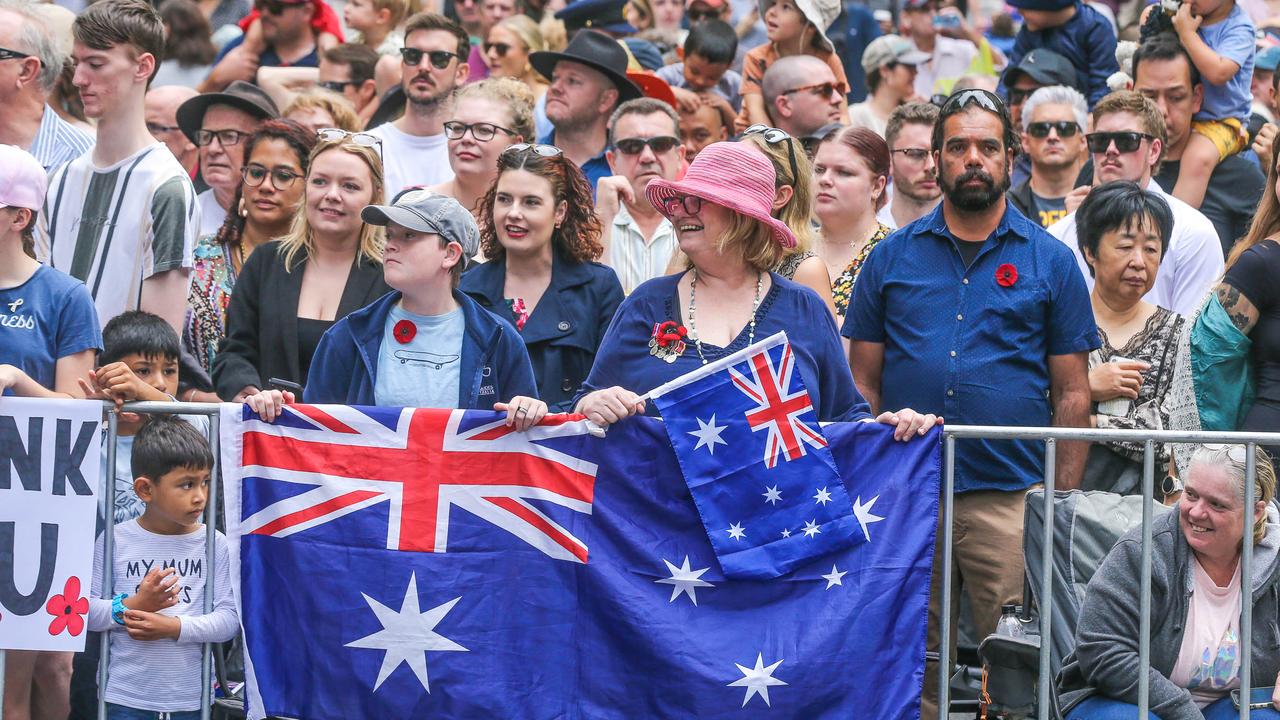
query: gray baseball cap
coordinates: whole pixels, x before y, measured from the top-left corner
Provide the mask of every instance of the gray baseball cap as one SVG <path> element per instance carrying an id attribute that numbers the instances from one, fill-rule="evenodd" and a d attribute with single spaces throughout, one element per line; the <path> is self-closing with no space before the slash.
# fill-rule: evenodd
<path id="1" fill-rule="evenodd" d="M 457 242 L 463 249 L 464 269 L 473 263 L 472 259 L 479 251 L 479 229 L 471 213 L 452 197 L 422 189 L 415 189 L 401 193 L 391 205 L 369 205 L 362 209 L 361 216 L 363 221 L 372 225 L 383 226 L 394 223 L 417 232 L 438 234 L 448 242 Z"/>

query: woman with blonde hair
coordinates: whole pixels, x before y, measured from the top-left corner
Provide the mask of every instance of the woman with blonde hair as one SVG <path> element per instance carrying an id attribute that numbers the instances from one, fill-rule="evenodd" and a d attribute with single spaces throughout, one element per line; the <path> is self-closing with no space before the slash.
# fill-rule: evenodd
<path id="1" fill-rule="evenodd" d="M 214 361 L 212 374 L 219 397 L 235 402 L 275 385 L 287 390 L 304 386 L 311 359 L 323 333 L 337 320 L 389 292 L 382 273 L 383 228 L 363 223 L 360 214 L 365 205 L 384 203 L 383 171 L 378 137 L 331 128 L 319 132 L 320 141 L 311 153 L 302 204 L 287 235 L 260 247 L 244 263 L 227 314 L 227 334 Z"/>
<path id="2" fill-rule="evenodd" d="M 509 77 L 520 81 L 532 89 L 536 101 L 544 95 L 548 86 L 547 80 L 534 70 L 528 60 L 530 53 L 548 50 L 540 25 L 525 14 L 516 14 L 497 23 L 490 30 L 483 44 L 484 55 L 490 70 L 490 77 L 497 78 Z"/>
<path id="3" fill-rule="evenodd" d="M 534 140 L 533 93 L 526 84 L 510 77 L 490 78 L 463 86 L 455 92 L 452 115 L 443 125 L 448 144 L 448 159 L 454 178 L 427 189 L 455 198 L 479 220 L 481 215 L 479 201 L 498 178 L 498 160 L 505 149 L 515 144 Z"/>

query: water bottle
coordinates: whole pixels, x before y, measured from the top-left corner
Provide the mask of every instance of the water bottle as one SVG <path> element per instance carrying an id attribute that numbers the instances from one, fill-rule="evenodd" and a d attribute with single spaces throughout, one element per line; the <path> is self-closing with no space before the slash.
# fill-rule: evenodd
<path id="1" fill-rule="evenodd" d="M 1025 638 L 1025 632 L 1017 613 L 1017 605 L 1011 604 L 1006 604 L 1002 606 L 1002 615 L 997 625 L 996 632 L 997 636 L 1021 639 Z"/>

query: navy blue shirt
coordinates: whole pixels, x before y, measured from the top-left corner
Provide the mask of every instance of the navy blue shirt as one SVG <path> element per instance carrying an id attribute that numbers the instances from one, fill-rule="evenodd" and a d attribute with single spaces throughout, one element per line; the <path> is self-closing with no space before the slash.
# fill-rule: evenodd
<path id="1" fill-rule="evenodd" d="M 12 288 L 0 289 L 0 364 L 10 364 L 22 370 L 34 381 L 46 389 L 53 390 L 56 378 L 56 366 L 59 359 L 91 349 L 102 350 L 102 340 L 97 312 L 92 298 L 83 282 L 42 264 L 25 282 Z M 7 389 L 3 394 L 11 395 Z"/>
<path id="2" fill-rule="evenodd" d="M 259 66 L 264 67 L 318 67 L 319 55 L 318 45 L 308 54 L 293 63 L 284 63 L 272 47 L 267 47 L 259 56 Z M 215 65 L 223 59 L 230 51 L 243 44 L 244 38 L 243 35 L 226 43 L 215 59 Z"/>
<path id="3" fill-rule="evenodd" d="M 605 156 L 606 148 L 602 147 L 599 153 L 580 167 L 589 185 L 594 199 L 597 190 L 597 184 L 599 179 L 613 174 Z M 539 143 L 547 145 L 556 145 L 554 130 L 540 139 Z"/>
<path id="4" fill-rule="evenodd" d="M 1070 250 L 1010 205 L 969 268 L 964 268 L 955 238 L 946 226 L 941 203 L 935 210 L 882 241 L 864 262 L 842 330 L 845 338 L 885 344 L 880 403 L 884 409 L 909 408 L 941 415 L 951 424 L 1045 426 L 1051 425 L 1049 356 L 1086 352 L 1101 346 L 1087 290 Z M 1040 442 L 963 440 L 956 443 L 956 492 L 990 489 L 1019 490 L 1042 480 L 1043 460 Z M 1006 287 L 997 282 L 997 270 L 1006 264 L 1016 269 L 1016 281 Z"/>
<path id="5" fill-rule="evenodd" d="M 786 329 L 799 371 L 820 421 L 850 421 L 870 418 L 869 406 L 855 388 L 831 312 L 814 291 L 771 273 L 772 285 L 762 300 L 756 316 L 755 339 L 760 340 Z M 641 394 L 700 367 L 702 362 L 692 341 L 672 364 L 650 354 L 649 344 L 655 324 L 670 320 L 683 324 L 677 289 L 684 273 L 655 278 L 640 285 L 623 301 L 603 340 L 579 396 L 604 388 L 619 386 Z M 748 347 L 749 330 L 745 327 L 729 346 L 723 348 L 703 343 L 703 354 L 708 362 Z M 658 414 L 650 402 L 645 413 Z"/>

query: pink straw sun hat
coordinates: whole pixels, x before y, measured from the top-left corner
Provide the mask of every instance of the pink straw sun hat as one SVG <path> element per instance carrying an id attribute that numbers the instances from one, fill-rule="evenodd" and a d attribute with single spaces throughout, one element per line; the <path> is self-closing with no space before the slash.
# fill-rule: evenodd
<path id="1" fill-rule="evenodd" d="M 650 203 L 665 215 L 663 204 L 668 197 L 695 196 L 767 224 L 773 232 L 774 239 L 784 248 L 796 247 L 796 238 L 786 224 L 770 215 L 776 190 L 776 177 L 772 163 L 758 150 L 737 142 L 716 142 L 703 149 L 689 166 L 682 181 L 655 179 L 648 184 L 645 193 Z"/>

